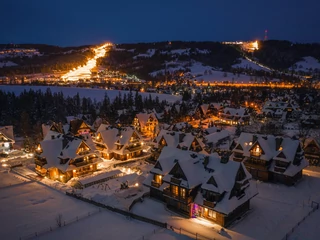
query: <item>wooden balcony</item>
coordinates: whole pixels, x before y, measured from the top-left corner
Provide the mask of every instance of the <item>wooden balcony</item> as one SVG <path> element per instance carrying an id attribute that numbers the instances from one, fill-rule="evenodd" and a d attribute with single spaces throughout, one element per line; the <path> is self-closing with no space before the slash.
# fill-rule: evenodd
<path id="1" fill-rule="evenodd" d="M 90 153 L 90 150 L 86 150 L 88 151 L 82 151 L 77 154 L 80 155 L 82 155 L 80 156 L 85 155 Z"/>
<path id="2" fill-rule="evenodd" d="M 172 176 L 170 181 L 175 184 L 180 185 L 181 181 L 181 180 L 173 177 Z"/>
<path id="3" fill-rule="evenodd" d="M 183 202 L 181 203 L 187 204 L 191 203 L 193 200 L 192 196 L 181 197 L 181 196 L 175 194 L 170 192 L 170 189 L 164 189 L 163 191 L 163 195 L 169 197 L 176 199 L 178 201 Z"/>
<path id="4" fill-rule="evenodd" d="M 238 162 L 242 162 L 244 158 L 243 156 L 233 156 L 233 160 Z"/>
<path id="5" fill-rule="evenodd" d="M 131 152 L 138 151 L 138 150 L 142 150 L 142 146 L 139 144 L 135 146 L 130 146 L 126 148 Z"/>
<path id="6" fill-rule="evenodd" d="M 86 161 L 84 160 L 80 162 L 75 162 L 71 164 L 77 167 L 85 166 L 86 165 L 91 164 L 95 161 L 92 161 L 96 158 L 92 159 L 90 159 Z"/>
<path id="7" fill-rule="evenodd" d="M 35 159 L 35 164 L 41 166 L 41 167 L 46 164 L 47 164 L 46 160 Z"/>
<path id="8" fill-rule="evenodd" d="M 154 187 L 159 188 L 161 185 L 162 184 L 154 181 L 151 182 L 152 187 Z"/>
<path id="9" fill-rule="evenodd" d="M 214 208 L 215 206 L 214 202 L 213 202 L 203 199 L 203 205 L 211 208 Z"/>
<path id="10" fill-rule="evenodd" d="M 248 184 L 250 182 L 247 180 L 246 179 L 243 183 L 241 182 L 236 181 L 235 185 L 236 189 L 240 189 L 244 186 Z"/>
<path id="11" fill-rule="evenodd" d="M 269 166 L 271 161 L 266 161 L 255 158 L 249 158 L 245 160 L 244 163 L 246 167 L 255 168 L 255 169 L 268 170 Z"/>

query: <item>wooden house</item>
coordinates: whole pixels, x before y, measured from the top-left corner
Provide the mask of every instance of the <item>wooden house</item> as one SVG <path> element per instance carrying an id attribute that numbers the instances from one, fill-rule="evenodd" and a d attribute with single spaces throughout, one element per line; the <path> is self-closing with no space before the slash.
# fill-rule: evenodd
<path id="1" fill-rule="evenodd" d="M 137 113 L 133 121 L 133 125 L 138 132 L 142 135 L 146 137 L 150 137 L 152 138 L 156 136 L 158 129 L 158 125 L 159 123 L 155 113 L 139 113 L 138 115 Z"/>
<path id="2" fill-rule="evenodd" d="M 320 166 L 320 144 L 318 139 L 312 138 L 307 138 L 304 144 L 304 149 L 305 157 L 308 161 L 310 166 Z"/>
<path id="3" fill-rule="evenodd" d="M 304 154 L 299 140 L 294 140 L 290 138 L 278 137 L 271 135 L 263 135 L 247 133 L 241 133 L 236 145 L 232 151 L 233 152 L 231 157 L 234 161 L 243 162 L 249 172 L 252 174 L 253 178 L 263 181 L 279 182 L 288 185 L 294 185 L 302 176 L 302 171 L 308 164 L 304 157 Z"/>
<path id="4" fill-rule="evenodd" d="M 96 145 L 97 149 L 101 154 L 102 157 L 106 159 L 127 160 L 134 158 L 140 157 L 142 154 L 144 143 L 139 133 L 132 127 L 124 127 L 120 128 L 108 127 L 104 130 L 103 126 L 96 134 L 94 141 Z"/>
<path id="5" fill-rule="evenodd" d="M 188 150 L 196 152 L 200 152 L 204 150 L 205 145 L 202 141 L 202 140 L 198 138 L 191 133 L 178 132 L 176 131 L 161 130 L 158 136 L 154 139 L 153 143 L 155 147 L 156 148 L 160 150 L 164 147 L 166 146 L 173 147 L 184 150 Z"/>
<path id="6" fill-rule="evenodd" d="M 3 152 L 7 152 L 11 150 L 12 149 L 15 142 L 14 137 L 13 130 L 13 126 L 2 126 L 4 127 L 0 127 L 0 153 Z"/>
<path id="7" fill-rule="evenodd" d="M 257 190 L 255 186 L 250 184 L 249 180 L 251 176 L 245 168 L 242 163 L 231 161 L 226 157 L 221 158 L 216 154 L 206 155 L 192 152 L 170 147 L 164 147 L 154 167 L 145 181 L 144 184 L 150 188 L 150 195 L 165 202 L 167 207 L 180 212 L 189 217 L 198 218 L 205 218 L 224 227 L 228 226 L 236 219 L 246 212 L 250 207 L 250 200 L 257 194 Z"/>
<path id="8" fill-rule="evenodd" d="M 38 174 L 56 180 L 63 182 L 69 181 L 72 177 L 76 177 L 91 173 L 97 170 L 97 164 L 102 161 L 92 142 L 89 141 L 89 135 L 80 137 L 60 134 L 55 136 L 52 138 L 41 141 L 36 150 L 35 157 L 35 169 Z"/>

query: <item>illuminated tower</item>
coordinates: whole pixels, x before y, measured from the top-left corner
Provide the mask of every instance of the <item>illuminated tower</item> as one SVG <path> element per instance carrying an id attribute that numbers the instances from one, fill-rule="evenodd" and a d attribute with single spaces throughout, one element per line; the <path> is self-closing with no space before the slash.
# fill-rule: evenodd
<path id="1" fill-rule="evenodd" d="M 264 41 L 268 40 L 268 30 L 265 30 L 264 35 Z"/>

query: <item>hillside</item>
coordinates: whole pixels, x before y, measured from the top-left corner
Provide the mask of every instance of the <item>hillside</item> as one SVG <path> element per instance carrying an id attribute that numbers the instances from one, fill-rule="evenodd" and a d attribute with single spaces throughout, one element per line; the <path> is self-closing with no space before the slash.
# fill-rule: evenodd
<path id="1" fill-rule="evenodd" d="M 12 76 L 20 74 L 47 73 L 51 74 L 57 71 L 67 71 L 80 65 L 85 64 L 88 58 L 93 56 L 90 46 L 68 47 L 63 47 L 41 44 L 21 44 L 17 45 L 7 44 L 0 44 L 0 76 Z"/>
<path id="2" fill-rule="evenodd" d="M 259 42 L 260 48 L 251 53 L 246 52 L 240 47 L 236 45 L 229 45 L 218 42 L 178 42 L 139 43 L 137 44 L 119 44 L 103 58 L 99 62 L 100 65 L 109 69 L 136 75 L 139 78 L 148 80 L 161 81 L 173 79 L 178 79 L 184 76 L 206 81 L 242 81 L 270 81 L 279 79 L 286 81 L 299 81 L 299 75 L 309 74 L 312 67 L 312 75 L 317 75 L 318 71 L 313 67 L 317 66 L 319 57 L 317 53 L 319 46 L 316 44 L 294 44 L 284 41 L 273 41 Z M 298 73 L 293 76 L 293 72 Z"/>

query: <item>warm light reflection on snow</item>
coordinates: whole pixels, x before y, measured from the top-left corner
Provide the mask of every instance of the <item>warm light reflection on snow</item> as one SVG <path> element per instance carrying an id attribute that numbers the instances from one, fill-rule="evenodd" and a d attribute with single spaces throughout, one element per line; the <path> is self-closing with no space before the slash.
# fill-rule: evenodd
<path id="1" fill-rule="evenodd" d="M 103 57 L 106 53 L 106 47 L 108 47 L 112 45 L 111 43 L 107 43 L 103 45 L 95 48 L 94 47 L 95 56 L 87 62 L 85 66 L 82 67 L 80 66 L 77 68 L 70 71 L 64 75 L 62 77 L 63 80 L 70 81 L 77 81 L 80 79 L 87 79 L 91 77 L 91 71 L 95 66 L 96 68 L 96 62 L 98 58 Z"/>

